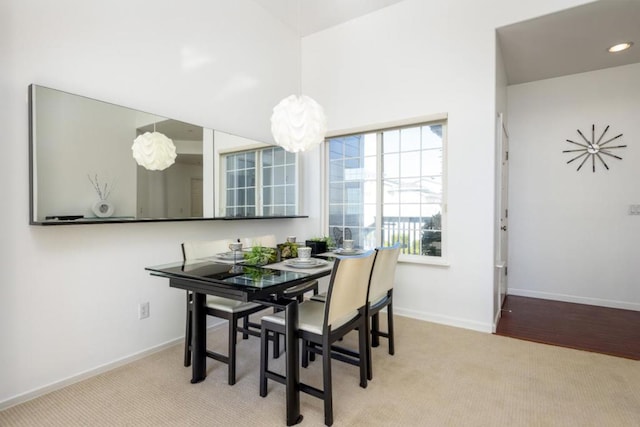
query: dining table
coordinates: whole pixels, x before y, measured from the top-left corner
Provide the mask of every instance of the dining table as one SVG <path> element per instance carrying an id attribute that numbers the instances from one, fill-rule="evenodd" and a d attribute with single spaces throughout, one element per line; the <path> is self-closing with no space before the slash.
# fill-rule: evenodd
<path id="1" fill-rule="evenodd" d="M 314 262 L 304 264 L 289 260 L 261 266 L 249 265 L 234 260 L 230 261 L 214 257 L 177 262 L 144 268 L 152 275 L 167 278 L 171 287 L 193 292 L 192 323 L 192 374 L 191 383 L 198 383 L 206 379 L 206 295 L 219 296 L 241 301 L 251 301 L 283 310 L 285 318 L 285 344 L 287 350 L 285 354 L 285 378 L 286 420 L 287 425 L 294 425 L 301 421 L 299 389 L 299 349 L 297 343 L 298 313 L 298 301 L 294 298 L 285 298 L 282 293 L 291 287 L 332 274 L 333 261 L 313 257 Z"/>

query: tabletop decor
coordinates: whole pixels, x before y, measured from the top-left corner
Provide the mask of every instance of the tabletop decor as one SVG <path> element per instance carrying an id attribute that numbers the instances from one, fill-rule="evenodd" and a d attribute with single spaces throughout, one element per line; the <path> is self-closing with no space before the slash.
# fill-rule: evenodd
<path id="1" fill-rule="evenodd" d="M 287 242 L 278 245 L 278 248 L 280 252 L 280 257 L 283 259 L 294 258 L 298 256 L 298 244 L 294 242 Z"/>
<path id="2" fill-rule="evenodd" d="M 95 174 L 93 178 L 89 175 L 87 175 L 89 180 L 91 183 L 99 198 L 92 206 L 92 210 L 94 214 L 98 217 L 102 218 L 106 218 L 112 216 L 114 212 L 114 207 L 112 203 L 107 200 L 111 192 L 111 188 L 109 188 L 109 183 L 104 183 L 104 185 L 101 185 L 97 174 Z"/>
<path id="3" fill-rule="evenodd" d="M 250 251 L 244 252 L 244 263 L 246 264 L 259 266 L 261 265 L 265 265 L 269 263 L 275 262 L 277 258 L 277 254 L 275 249 L 261 246 L 253 246 Z"/>
<path id="4" fill-rule="evenodd" d="M 305 246 L 312 247 L 312 256 L 317 254 L 326 252 L 331 248 L 335 246 L 335 244 L 332 238 L 328 236 L 323 236 L 319 237 L 314 237 L 305 241 Z"/>

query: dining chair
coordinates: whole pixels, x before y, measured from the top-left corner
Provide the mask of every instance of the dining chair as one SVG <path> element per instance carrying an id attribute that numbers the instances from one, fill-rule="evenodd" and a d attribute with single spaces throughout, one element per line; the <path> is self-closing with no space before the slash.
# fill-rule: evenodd
<path id="1" fill-rule="evenodd" d="M 207 350 L 207 356 L 228 365 L 228 385 L 234 385 L 236 381 L 236 354 L 237 332 L 242 332 L 243 339 L 247 339 L 249 335 L 260 336 L 259 330 L 253 330 L 260 324 L 253 324 L 248 321 L 248 316 L 266 308 L 258 303 L 244 302 L 222 297 L 207 295 L 206 302 L 206 315 L 228 320 L 228 350 L 226 356 L 219 353 Z M 216 241 L 190 241 L 182 243 L 183 259 L 187 261 L 212 256 L 218 253 L 229 251 L 228 245 L 232 240 L 218 240 Z M 187 310 L 184 359 L 184 367 L 191 366 L 191 342 L 192 334 L 191 325 L 193 306 L 193 294 L 187 290 Z M 242 327 L 238 327 L 238 321 L 241 317 L 244 323 Z"/>
<path id="2" fill-rule="evenodd" d="M 281 295 L 285 298 L 296 298 L 300 302 L 304 302 L 304 295 L 308 292 L 312 292 L 314 296 L 318 294 L 319 284 L 317 280 L 312 280 L 292 287 L 285 290 Z M 277 239 L 274 234 L 260 236 L 248 237 L 242 238 L 243 248 L 249 248 L 255 246 L 262 246 L 272 248 L 277 248 Z M 280 353 L 279 338 L 279 334 L 275 334 L 272 338 L 274 342 L 273 351 L 274 358 L 278 357 Z M 259 330 L 260 325 L 252 322 L 246 318 L 243 320 L 245 329 L 252 328 L 258 328 Z M 280 310 L 274 309 L 274 313 Z"/>
<path id="3" fill-rule="evenodd" d="M 330 280 L 326 303 L 308 300 L 298 306 L 298 335 L 304 343 L 314 344 L 309 350 L 322 355 L 323 371 L 323 388 L 319 389 L 304 383 L 299 383 L 299 390 L 323 400 L 325 423 L 329 427 L 333 422 L 332 378 L 331 372 L 332 344 L 353 330 L 357 329 L 359 338 L 359 356 L 357 362 L 360 369 L 360 387 L 367 388 L 367 347 L 368 323 L 366 314 L 367 298 L 370 277 L 375 257 L 375 251 L 369 251 L 360 255 L 352 257 L 338 257 L 335 261 Z M 284 384 L 287 377 L 269 370 L 268 361 L 268 345 L 270 332 L 283 334 L 285 330 L 284 314 L 280 312 L 262 317 L 260 369 L 260 396 L 266 397 L 268 379 Z"/>
<path id="4" fill-rule="evenodd" d="M 399 242 L 391 246 L 376 248 L 376 256 L 371 276 L 369 288 L 367 315 L 371 321 L 370 332 L 371 336 L 367 350 L 368 368 L 368 379 L 372 380 L 372 364 L 371 347 L 379 347 L 379 337 L 387 338 L 388 342 L 388 353 L 393 356 L 395 352 L 394 341 L 393 304 L 393 290 L 397 263 L 402 246 L 403 245 Z M 387 309 L 387 332 L 380 331 L 379 318 L 379 312 L 386 307 Z M 325 302 L 327 294 L 320 294 L 311 297 L 313 301 Z M 303 353 L 303 367 L 307 362 L 308 355 Z"/>
<path id="5" fill-rule="evenodd" d="M 288 289 L 283 292 L 283 296 L 286 298 L 297 298 L 300 303 L 304 300 L 304 295 L 308 292 L 313 292 L 313 296 L 318 294 L 318 280 L 313 280 L 295 286 Z M 244 248 L 249 248 L 255 246 L 260 246 L 272 248 L 277 248 L 277 239 L 275 235 L 271 234 L 269 235 L 251 237 L 245 237 L 241 239 Z"/>
<path id="6" fill-rule="evenodd" d="M 396 266 L 402 245 L 399 242 L 389 247 L 379 247 L 375 249 L 377 253 L 371 276 L 368 301 L 368 316 L 371 320 L 370 332 L 371 336 L 370 346 L 367 350 L 368 365 L 368 379 L 372 380 L 372 366 L 371 347 L 379 347 L 379 337 L 387 338 L 388 342 L 388 353 L 393 356 L 395 352 L 394 345 L 393 304 L 393 290 L 395 279 Z M 379 312 L 386 307 L 387 311 L 387 332 L 380 331 L 379 320 Z"/>
<path id="7" fill-rule="evenodd" d="M 275 235 L 271 234 L 267 235 L 250 237 L 245 237 L 240 240 L 243 244 L 243 248 L 250 248 L 254 246 L 261 246 L 271 248 L 277 248 L 277 239 Z"/>

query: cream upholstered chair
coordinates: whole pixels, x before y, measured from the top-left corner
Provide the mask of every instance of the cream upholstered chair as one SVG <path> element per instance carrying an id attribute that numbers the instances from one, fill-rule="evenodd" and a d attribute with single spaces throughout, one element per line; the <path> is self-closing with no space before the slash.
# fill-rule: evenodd
<path id="1" fill-rule="evenodd" d="M 277 240 L 275 235 L 272 234 L 268 235 L 259 236 L 251 237 L 247 237 L 240 239 L 243 244 L 243 248 L 250 248 L 254 246 L 260 246 L 272 248 L 277 248 Z"/>
<path id="2" fill-rule="evenodd" d="M 371 276 L 368 299 L 369 303 L 368 308 L 368 316 L 371 320 L 371 328 L 370 326 L 371 338 L 370 345 L 367 352 L 368 364 L 368 379 L 372 380 L 372 366 L 371 347 L 375 347 L 379 346 L 379 338 L 383 337 L 388 339 L 388 351 L 390 355 L 394 355 L 393 302 L 393 288 L 395 280 L 395 273 L 398 259 L 402 246 L 399 242 L 392 246 L 375 248 L 377 253 Z M 379 322 L 379 312 L 386 307 L 387 309 L 387 332 L 380 331 Z M 311 297 L 312 300 L 324 302 L 326 298 L 326 293 Z M 307 354 L 303 354 L 303 366 L 306 365 Z"/>
<path id="3" fill-rule="evenodd" d="M 228 351 L 226 356 L 218 353 L 207 350 L 207 356 L 228 364 L 228 384 L 233 385 L 236 381 L 236 346 L 238 329 L 243 333 L 243 338 L 248 339 L 248 335 L 261 336 L 258 331 L 250 330 L 248 316 L 266 308 L 256 303 L 238 301 L 222 297 L 207 295 L 206 304 L 206 311 L 208 315 L 228 320 Z M 182 243 L 183 256 L 185 261 L 212 256 L 219 253 L 228 251 L 231 240 L 219 240 L 217 241 L 190 241 Z M 191 366 L 191 341 L 192 333 L 191 329 L 192 307 L 192 294 L 187 291 L 187 311 L 184 360 L 184 366 Z M 238 328 L 238 321 L 242 317 L 244 322 L 243 328 Z"/>
<path id="4" fill-rule="evenodd" d="M 370 329 L 371 333 L 371 347 L 377 347 L 379 344 L 379 337 L 384 337 L 388 339 L 388 354 L 394 355 L 393 305 L 393 290 L 397 263 L 401 248 L 401 244 L 397 243 L 390 247 L 380 247 L 375 249 L 377 253 L 371 277 L 369 292 L 368 316 L 371 320 L 371 325 Z M 387 309 L 387 332 L 381 332 L 379 325 L 379 312 L 386 307 Z M 367 355 L 368 359 L 368 378 L 372 379 L 371 349 L 369 346 Z"/>
<path id="5" fill-rule="evenodd" d="M 333 421 L 331 362 L 332 356 L 332 344 L 354 329 L 358 329 L 359 341 L 358 363 L 360 370 L 360 387 L 367 387 L 367 350 L 368 320 L 366 315 L 367 297 L 370 276 L 375 257 L 375 251 L 370 251 L 361 255 L 352 257 L 338 257 L 334 264 L 329 286 L 326 303 L 314 301 L 306 301 L 299 305 L 298 336 L 306 343 L 314 344 L 310 351 L 322 353 L 323 369 L 323 388 L 319 389 L 304 383 L 300 383 L 300 390 L 324 401 L 325 424 L 331 426 Z M 260 381 L 260 394 L 263 398 L 267 393 L 267 378 L 282 383 L 286 382 L 286 377 L 268 370 L 268 345 L 270 332 L 284 333 L 285 323 L 283 313 L 278 313 L 262 317 Z"/>

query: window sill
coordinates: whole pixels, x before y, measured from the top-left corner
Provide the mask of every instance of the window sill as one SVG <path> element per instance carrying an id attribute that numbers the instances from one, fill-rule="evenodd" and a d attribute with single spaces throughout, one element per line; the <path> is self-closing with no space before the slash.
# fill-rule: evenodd
<path id="1" fill-rule="evenodd" d="M 444 267 L 448 267 L 451 265 L 447 259 L 440 257 L 431 257 L 416 255 L 406 255 L 400 254 L 398 261 L 399 263 L 416 264 L 435 266 Z"/>

